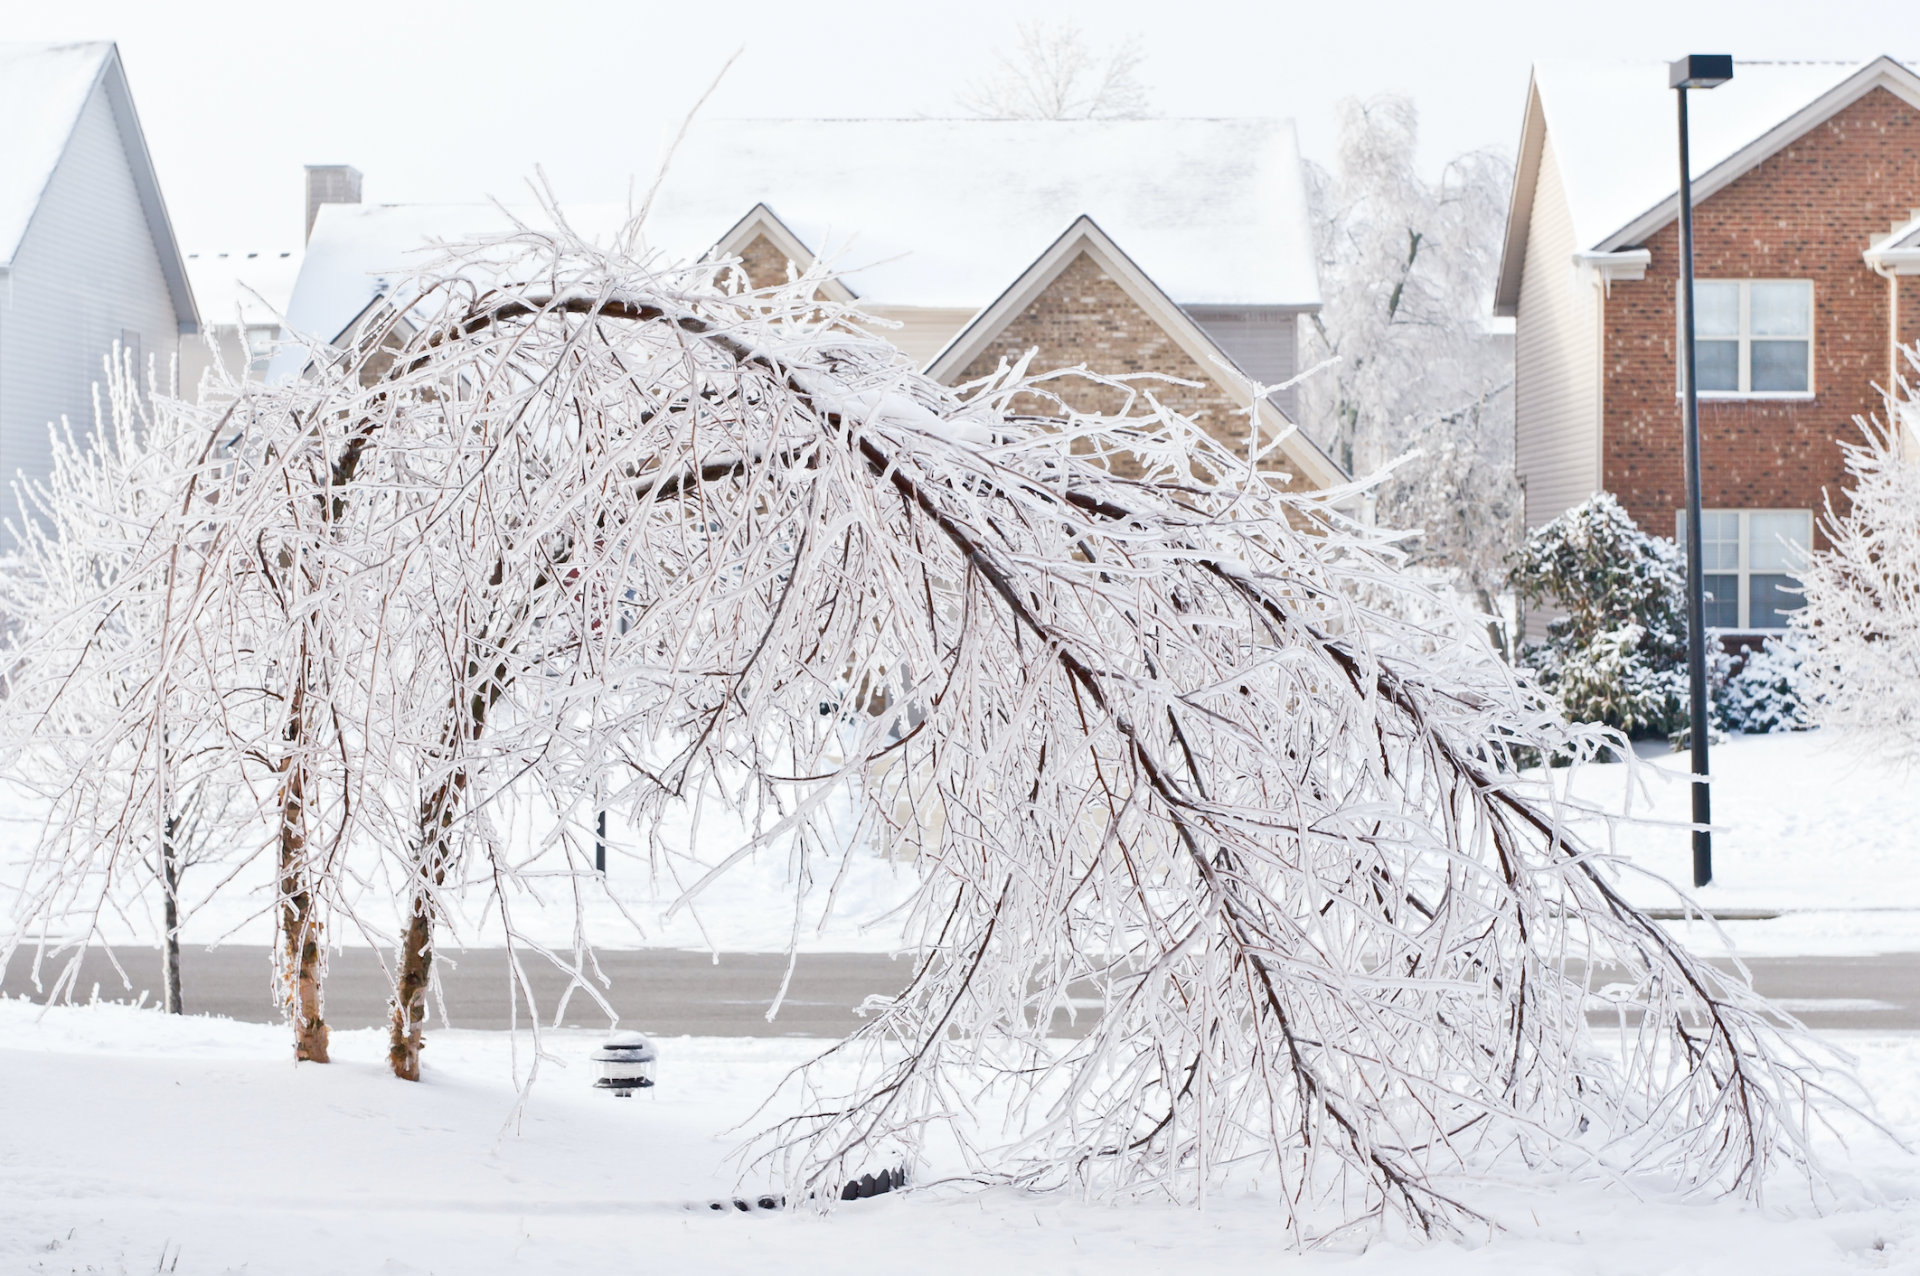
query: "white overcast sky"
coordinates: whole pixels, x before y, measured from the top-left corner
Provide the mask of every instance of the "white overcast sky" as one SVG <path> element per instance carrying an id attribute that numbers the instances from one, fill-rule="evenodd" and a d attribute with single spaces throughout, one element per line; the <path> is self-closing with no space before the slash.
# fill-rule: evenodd
<path id="1" fill-rule="evenodd" d="M 1282 115 L 1296 118 L 1308 157 L 1327 160 L 1334 144 L 1334 104 L 1343 97 L 1398 92 L 1420 108 L 1427 163 L 1479 146 L 1513 148 L 1531 61 L 1551 57 L 1669 58 L 1697 50 L 1758 59 L 1853 59 L 1920 52 L 1882 46 L 1913 12 L 1898 0 L 1535 0 L 1527 4 L 1460 0 L 1111 0 L 1107 4 L 1008 0 L 765 3 L 761 0 L 440 0 L 0 0 L 0 40 L 117 39 L 177 231 L 189 251 L 294 249 L 302 235 L 302 164 L 347 162 L 363 170 L 369 202 L 519 200 L 537 163 L 566 202 L 622 200 L 636 176 L 644 190 L 666 137 L 735 48 L 743 53 L 706 108 L 714 116 L 951 115 L 955 91 L 991 68 L 994 47 L 1013 45 L 1017 21 L 1073 19 L 1098 42 L 1137 33 L 1147 53 L 1142 72 L 1158 114 L 1212 116 Z"/>

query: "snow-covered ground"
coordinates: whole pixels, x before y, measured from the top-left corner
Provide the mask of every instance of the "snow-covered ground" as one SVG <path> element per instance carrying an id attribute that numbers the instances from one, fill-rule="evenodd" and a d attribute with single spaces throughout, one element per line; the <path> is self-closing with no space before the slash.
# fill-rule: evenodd
<path id="1" fill-rule="evenodd" d="M 0 1271 L 13 1272 L 345 1273 L 646 1272 L 833 1274 L 864 1270 L 945 1273 L 1355 1272 L 1356 1276 L 1707 1273 L 1792 1276 L 1872 1270 L 1920 1272 L 1920 1163 L 1882 1141 L 1866 1140 L 1840 1168 L 1838 1203 L 1822 1212 L 1782 1199 L 1768 1212 L 1734 1202 L 1674 1203 L 1646 1193 L 1545 1179 L 1471 1190 L 1470 1200 L 1498 1222 L 1486 1236 L 1431 1243 L 1378 1240 L 1300 1255 L 1289 1251 L 1274 1202 L 1246 1192 L 1214 1198 L 1203 1211 L 1156 1204 L 1100 1205 L 1010 1191 L 944 1187 L 843 1205 L 833 1216 L 714 1213 L 706 1202 L 734 1191 L 734 1128 L 811 1047 L 794 1041 L 686 1038 L 663 1041 L 658 1088 L 624 1101 L 588 1089 L 590 1034 L 556 1033 L 550 1040 L 574 1065 L 545 1071 L 517 1125 L 508 1127 L 515 1096 L 507 1033 L 435 1033 L 422 1085 L 395 1081 L 379 1065 L 382 1043 L 373 1032 L 336 1033 L 336 1064 L 292 1065 L 280 1029 L 106 1006 L 38 1009 L 0 1001 Z M 1850 1040 L 1889 1120 L 1920 1140 L 1920 1037 L 1862 1036 Z"/>
<path id="2" fill-rule="evenodd" d="M 1623 763 L 1585 767 L 1572 780 L 1575 796 L 1606 808 L 1629 811 L 1637 821 L 1615 825 L 1611 845 L 1638 868 L 1674 883 L 1706 908 L 1775 911 L 1783 915 L 1770 920 L 1722 922 L 1721 928 L 1743 956 L 1838 955 L 1920 951 L 1920 777 L 1866 755 L 1841 734 L 1813 732 L 1733 737 L 1711 749 L 1714 883 L 1698 891 L 1691 888 L 1690 790 L 1687 755 L 1667 753 L 1644 757 L 1632 768 Z M 1671 889 L 1631 871 L 1621 878 L 1630 899 L 1653 908 L 1677 906 Z M 1673 923 L 1699 952 L 1719 952 L 1723 944 L 1706 922 Z M 1587 838 L 1604 845 L 1609 834 L 1595 821 L 1580 826 Z"/>

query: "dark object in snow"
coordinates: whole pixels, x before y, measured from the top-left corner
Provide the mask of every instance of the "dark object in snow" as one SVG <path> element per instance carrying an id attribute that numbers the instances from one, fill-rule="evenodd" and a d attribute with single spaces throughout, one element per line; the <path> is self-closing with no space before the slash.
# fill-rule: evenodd
<path id="1" fill-rule="evenodd" d="M 730 1203 L 734 1209 L 741 1212 L 752 1212 L 756 1205 L 761 1210 L 777 1210 L 785 1205 L 785 1197 L 770 1194 L 759 1196 L 752 1205 L 742 1198 L 733 1198 Z M 728 1210 L 729 1202 L 725 1200 L 715 1200 L 708 1202 L 709 1211 L 722 1212 Z"/>
<path id="2" fill-rule="evenodd" d="M 862 1175 L 859 1179 L 848 1182 L 842 1190 L 841 1197 L 843 1201 L 869 1198 L 904 1187 L 906 1182 L 906 1171 L 904 1165 L 890 1170 L 883 1170 L 877 1177 L 870 1173 Z"/>
<path id="3" fill-rule="evenodd" d="M 594 1082 L 595 1088 L 611 1090 L 616 1097 L 629 1097 L 634 1090 L 653 1087 L 653 1065 L 657 1056 L 651 1041 L 639 1032 L 621 1032 L 611 1035 L 594 1054 L 594 1061 L 600 1065 L 601 1076 Z"/>

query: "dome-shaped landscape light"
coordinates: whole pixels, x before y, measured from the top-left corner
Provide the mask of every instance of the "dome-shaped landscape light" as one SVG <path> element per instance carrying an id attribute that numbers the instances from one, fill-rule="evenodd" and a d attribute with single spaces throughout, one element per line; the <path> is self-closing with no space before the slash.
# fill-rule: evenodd
<path id="1" fill-rule="evenodd" d="M 640 1032 L 613 1033 L 594 1054 L 594 1061 L 599 1065 L 600 1075 L 594 1082 L 595 1088 L 611 1090 L 616 1097 L 629 1097 L 634 1090 L 654 1086 L 653 1066 L 657 1056 L 651 1041 Z"/>

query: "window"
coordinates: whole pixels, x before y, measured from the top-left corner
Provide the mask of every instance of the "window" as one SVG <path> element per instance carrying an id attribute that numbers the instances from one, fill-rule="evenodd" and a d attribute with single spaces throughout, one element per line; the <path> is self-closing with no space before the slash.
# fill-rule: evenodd
<path id="1" fill-rule="evenodd" d="M 1788 614 L 1802 606 L 1797 571 L 1811 540 L 1812 518 L 1810 510 L 1761 511 L 1703 510 L 1701 526 L 1706 628 L 1747 632 L 1787 628 Z M 1676 512 L 1676 538 L 1684 553 L 1686 529 L 1684 510 Z"/>
<path id="2" fill-rule="evenodd" d="M 1711 396 L 1776 396 L 1812 393 L 1811 333 L 1812 285 L 1807 281 L 1747 280 L 1695 282 L 1696 366 L 1699 393 Z"/>
<path id="3" fill-rule="evenodd" d="M 271 363 L 278 332 L 277 326 L 248 326 L 245 330 L 245 336 L 250 372 L 256 374 L 264 373 Z"/>

